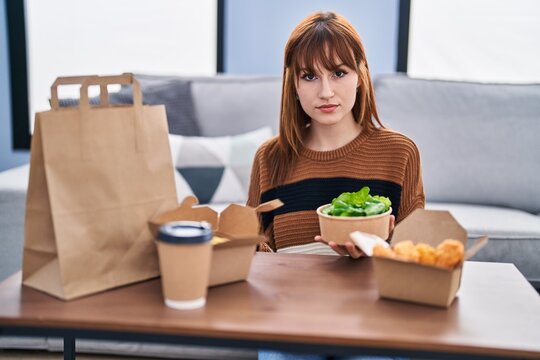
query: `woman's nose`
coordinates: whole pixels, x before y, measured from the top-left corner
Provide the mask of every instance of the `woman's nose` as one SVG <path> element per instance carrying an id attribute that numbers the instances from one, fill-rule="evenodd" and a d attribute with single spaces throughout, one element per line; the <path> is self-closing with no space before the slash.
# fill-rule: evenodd
<path id="1" fill-rule="evenodd" d="M 334 92 L 331 84 L 329 80 L 323 77 L 321 83 L 320 81 L 319 97 L 323 99 L 329 99 L 333 97 L 334 96 Z"/>

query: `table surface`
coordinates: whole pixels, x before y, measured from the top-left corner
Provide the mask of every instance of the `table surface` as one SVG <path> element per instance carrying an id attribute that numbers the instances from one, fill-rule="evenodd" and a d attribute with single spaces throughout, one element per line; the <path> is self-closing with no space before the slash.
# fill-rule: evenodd
<path id="1" fill-rule="evenodd" d="M 454 353 L 490 356 L 506 356 L 540 358 L 540 296 L 512 264 L 465 262 L 462 281 L 458 297 L 448 309 L 425 306 L 378 298 L 371 259 L 354 260 L 330 256 L 256 253 L 247 281 L 210 288 L 205 308 L 188 311 L 178 311 L 164 307 L 159 278 L 67 302 L 62 301 L 30 288 L 21 285 L 21 274 L 17 273 L 0 283 L 0 327 L 69 328 L 171 335 L 250 341 L 267 341 L 286 344 L 323 345 L 335 348 L 352 347 Z"/>

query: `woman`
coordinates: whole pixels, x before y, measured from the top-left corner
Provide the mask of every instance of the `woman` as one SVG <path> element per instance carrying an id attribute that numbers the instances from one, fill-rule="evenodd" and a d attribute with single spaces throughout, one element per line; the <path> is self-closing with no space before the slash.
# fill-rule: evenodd
<path id="1" fill-rule="evenodd" d="M 280 126 L 279 135 L 263 144 L 256 153 L 252 170 L 248 205 L 253 206 L 265 201 L 278 198 L 284 202 L 284 206 L 262 217 L 263 228 L 269 240 L 259 245 L 259 251 L 267 251 L 349 255 L 355 259 L 364 255 L 352 242 L 340 246 L 320 238 L 316 207 L 329 202 L 343 192 L 357 191 L 364 186 L 369 186 L 372 194 L 386 196 L 391 199 L 395 221 L 399 222 L 415 209 L 424 207 L 425 201 L 422 182 L 419 152 L 414 142 L 403 135 L 383 127 L 376 110 L 374 91 L 362 42 L 352 25 L 343 17 L 331 12 L 318 12 L 304 19 L 293 31 L 285 47 Z"/>

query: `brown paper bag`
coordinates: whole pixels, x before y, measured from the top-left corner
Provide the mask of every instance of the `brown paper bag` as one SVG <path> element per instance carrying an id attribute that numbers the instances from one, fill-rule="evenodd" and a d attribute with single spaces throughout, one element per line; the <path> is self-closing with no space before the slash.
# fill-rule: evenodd
<path id="1" fill-rule="evenodd" d="M 35 126 L 31 147 L 30 172 L 26 209 L 23 263 L 23 283 L 62 299 L 67 300 L 157 276 L 159 272 L 157 256 L 147 221 L 155 215 L 176 207 L 177 201 L 165 110 L 164 106 L 143 106 L 140 84 L 129 74 L 119 76 L 59 78 L 52 86 L 51 110 L 36 114 Z M 82 83 L 80 105 L 74 108 L 58 108 L 57 85 Z M 109 106 L 107 84 L 132 84 L 134 105 Z M 101 89 L 101 105 L 91 107 L 88 98 L 88 85 L 99 85 Z"/>

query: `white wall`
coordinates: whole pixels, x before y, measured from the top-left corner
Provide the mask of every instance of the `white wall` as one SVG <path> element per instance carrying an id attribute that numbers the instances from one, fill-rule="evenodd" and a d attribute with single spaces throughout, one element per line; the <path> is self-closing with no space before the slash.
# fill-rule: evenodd
<path id="1" fill-rule="evenodd" d="M 372 75 L 395 72 L 397 57 L 397 40 L 399 0 L 289 0 L 227 0 L 225 11 L 226 18 L 225 41 L 225 69 L 227 73 L 282 75 L 284 48 L 289 35 L 296 25 L 305 17 L 318 10 L 334 11 L 346 17 L 355 27 L 363 41 Z"/>
<path id="2" fill-rule="evenodd" d="M 408 66 L 408 74 L 414 77 L 472 81 L 517 83 L 540 82 L 540 0 L 413 0 L 411 7 L 410 34 Z"/>

